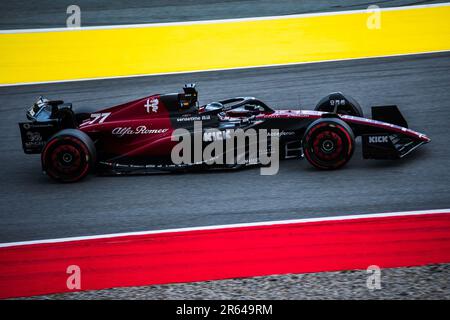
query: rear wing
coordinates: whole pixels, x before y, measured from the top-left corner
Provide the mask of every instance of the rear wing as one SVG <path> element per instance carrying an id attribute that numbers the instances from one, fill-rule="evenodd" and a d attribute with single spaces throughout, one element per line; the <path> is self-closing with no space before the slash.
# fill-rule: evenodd
<path id="1" fill-rule="evenodd" d="M 21 122 L 18 124 L 20 129 L 22 143 L 22 147 L 25 153 L 30 154 L 37 154 L 41 152 L 49 138 L 63 128 L 72 128 L 77 126 L 71 104 L 58 100 L 49 100 L 41 96 L 26 112 L 26 116 L 29 121 L 27 122 Z"/>

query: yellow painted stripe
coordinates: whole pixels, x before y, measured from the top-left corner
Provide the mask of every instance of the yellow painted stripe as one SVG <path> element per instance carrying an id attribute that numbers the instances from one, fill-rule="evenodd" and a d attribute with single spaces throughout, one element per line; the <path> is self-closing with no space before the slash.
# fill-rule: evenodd
<path id="1" fill-rule="evenodd" d="M 164 25 L 135 28 L 119 28 L 107 29 L 0 34 L 0 84 L 9 84 L 92 78 L 193 71 L 308 62 L 450 50 L 450 5 L 431 7 L 381 11 L 381 29 L 367 29 L 367 20 L 371 14 L 365 12 L 255 20 L 174 25 Z"/>

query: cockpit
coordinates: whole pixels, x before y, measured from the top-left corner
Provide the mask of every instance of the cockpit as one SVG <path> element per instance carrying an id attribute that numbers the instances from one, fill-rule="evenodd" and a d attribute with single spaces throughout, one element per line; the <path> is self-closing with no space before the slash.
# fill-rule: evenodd
<path id="1" fill-rule="evenodd" d="M 199 107 L 198 98 L 198 93 L 195 87 L 195 84 L 186 84 L 183 88 L 184 93 L 161 95 L 160 98 L 170 113 L 174 115 L 202 114 L 205 113 L 212 115 L 219 115 L 234 118 L 241 118 L 255 116 L 259 114 L 270 114 L 275 111 L 261 101 L 253 97 L 240 97 L 217 101 L 209 103 Z"/>
<path id="2" fill-rule="evenodd" d="M 248 117 L 264 113 L 269 114 L 274 112 L 271 108 L 261 101 L 253 97 L 238 97 L 234 98 L 220 101 L 210 103 L 204 106 L 200 107 L 199 112 L 210 112 L 214 113 L 214 111 L 218 113 L 222 112 L 229 117 Z"/>

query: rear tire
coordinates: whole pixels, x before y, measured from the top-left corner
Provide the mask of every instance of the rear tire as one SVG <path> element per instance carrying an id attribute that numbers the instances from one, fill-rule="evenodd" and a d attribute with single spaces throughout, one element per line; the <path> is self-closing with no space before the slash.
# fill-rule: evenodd
<path id="1" fill-rule="evenodd" d="M 345 165 L 352 157 L 354 150 L 354 135 L 350 127 L 345 122 L 340 119 L 330 118 L 324 118 L 314 121 L 306 130 L 302 142 L 303 152 L 308 161 L 316 168 L 327 170 L 337 169 Z"/>
<path id="2" fill-rule="evenodd" d="M 86 133 L 76 129 L 66 129 L 57 133 L 49 139 L 43 150 L 41 157 L 42 167 L 43 171 L 51 178 L 59 182 L 76 182 L 82 179 L 91 171 L 95 164 L 96 158 L 96 151 L 94 143 Z"/>

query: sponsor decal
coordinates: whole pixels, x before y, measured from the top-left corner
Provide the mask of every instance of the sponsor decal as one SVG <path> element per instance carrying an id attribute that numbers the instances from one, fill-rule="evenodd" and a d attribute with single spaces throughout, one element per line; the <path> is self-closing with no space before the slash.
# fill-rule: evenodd
<path id="1" fill-rule="evenodd" d="M 31 142 L 37 142 L 42 141 L 42 137 L 39 132 L 33 132 L 29 131 L 25 134 L 27 135 L 27 139 Z"/>
<path id="2" fill-rule="evenodd" d="M 221 131 L 215 130 L 205 131 L 203 134 L 203 141 L 207 142 L 214 141 L 220 141 L 228 139 L 231 139 L 231 135 L 234 130 L 228 129 L 229 130 Z"/>
<path id="3" fill-rule="evenodd" d="M 268 133 L 268 136 L 273 137 L 278 136 L 276 137 L 286 136 L 290 136 L 295 134 L 295 132 L 291 131 L 284 131 L 280 132 L 272 132 Z"/>
<path id="4" fill-rule="evenodd" d="M 264 118 L 310 118 L 311 116 L 316 117 L 322 114 L 324 112 L 309 110 L 289 110 L 285 111 L 277 112 L 271 114 L 265 115 L 264 114 Z"/>
<path id="5" fill-rule="evenodd" d="M 346 104 L 346 100 L 344 99 L 338 99 L 334 100 L 330 100 L 330 105 L 333 106 L 345 105 Z"/>
<path id="6" fill-rule="evenodd" d="M 388 141 L 388 136 L 369 136 L 369 143 L 388 143 L 389 139 Z"/>
<path id="7" fill-rule="evenodd" d="M 44 128 L 53 127 L 53 124 L 49 123 L 41 124 L 37 123 L 31 124 L 33 123 L 25 123 L 22 125 L 23 129 L 27 130 L 31 129 L 40 128 Z"/>
<path id="8" fill-rule="evenodd" d="M 160 134 L 165 133 L 169 130 L 168 128 L 152 129 L 148 128 L 144 125 L 135 128 L 129 127 L 117 127 L 112 130 L 112 134 L 117 136 L 122 137 L 126 135 L 141 135 L 156 134 Z"/>
<path id="9" fill-rule="evenodd" d="M 27 141 L 25 143 L 25 147 L 38 147 L 44 145 L 44 142 L 42 137 L 40 133 L 38 132 L 27 131 L 26 133 L 26 137 Z"/>
<path id="10" fill-rule="evenodd" d="M 158 108 L 159 100 L 155 98 L 151 99 L 147 99 L 146 104 L 144 106 L 146 109 L 146 111 L 147 113 L 156 112 L 154 113 L 158 112 Z"/>
<path id="11" fill-rule="evenodd" d="M 177 118 L 177 122 L 184 122 L 195 121 L 210 120 L 211 118 L 211 116 L 209 115 L 205 115 L 201 116 L 189 116 Z"/>

